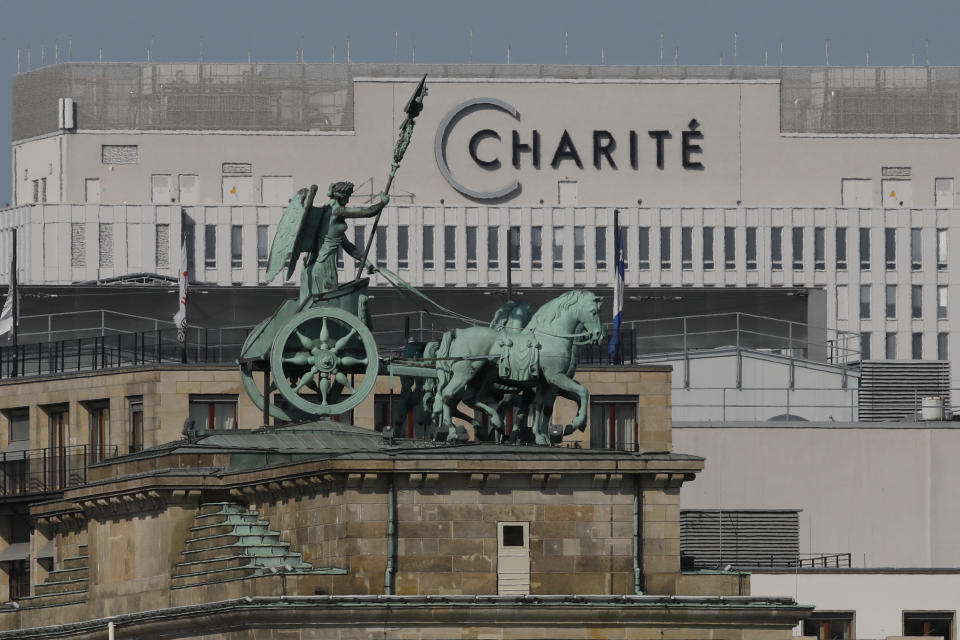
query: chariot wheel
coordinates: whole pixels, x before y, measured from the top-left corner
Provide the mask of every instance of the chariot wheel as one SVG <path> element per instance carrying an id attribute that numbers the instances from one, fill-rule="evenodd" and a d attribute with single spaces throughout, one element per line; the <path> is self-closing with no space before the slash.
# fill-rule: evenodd
<path id="1" fill-rule="evenodd" d="M 311 415 L 338 415 L 353 409 L 373 390 L 379 370 L 378 352 L 372 333 L 357 316 L 336 307 L 320 306 L 297 314 L 278 331 L 270 352 L 272 374 L 277 390 L 293 407 Z"/>
<path id="2" fill-rule="evenodd" d="M 241 352 L 241 358 L 238 362 L 242 385 L 255 406 L 262 411 L 264 407 L 264 398 L 262 385 L 258 385 L 253 376 L 254 370 L 253 362 L 243 359 L 250 357 L 253 349 L 272 319 L 268 317 L 257 325 L 246 337 Z M 308 415 L 296 409 L 282 407 L 271 403 L 269 412 L 272 417 L 289 422 L 307 419 Z M 275 382 L 271 380 L 268 392 L 272 394 L 277 388 Z"/>

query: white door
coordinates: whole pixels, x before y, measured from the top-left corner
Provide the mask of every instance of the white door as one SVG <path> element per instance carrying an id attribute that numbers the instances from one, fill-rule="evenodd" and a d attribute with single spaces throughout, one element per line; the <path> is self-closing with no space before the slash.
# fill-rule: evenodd
<path id="1" fill-rule="evenodd" d="M 286 205 L 294 194 L 293 184 L 293 180 L 291 176 L 263 176 L 261 186 L 262 203 L 266 205 Z"/>
<path id="2" fill-rule="evenodd" d="M 886 179 L 882 181 L 883 189 L 883 208 L 908 208 L 912 207 L 912 181 L 909 179 Z"/>
<path id="3" fill-rule="evenodd" d="M 935 178 L 935 208 L 954 208 L 954 178 Z"/>
<path id="4" fill-rule="evenodd" d="M 498 595 L 528 595 L 530 591 L 530 565 L 529 522 L 499 522 L 498 527 L 498 562 L 497 566 L 498 582 Z"/>
<path id="5" fill-rule="evenodd" d="M 842 199 L 841 203 L 843 207 L 858 208 L 868 208 L 873 207 L 872 179 L 865 179 L 856 178 L 852 179 L 842 179 Z"/>
<path id="6" fill-rule="evenodd" d="M 198 204 L 198 175 L 190 174 L 179 174 L 179 185 L 180 203 L 189 205 Z"/>
<path id="7" fill-rule="evenodd" d="M 172 201 L 171 194 L 171 176 L 168 174 L 154 174 L 151 179 L 152 191 L 152 198 L 151 202 L 157 204 L 168 204 Z"/>
<path id="8" fill-rule="evenodd" d="M 578 182 L 574 181 L 558 181 L 558 202 L 560 206 L 577 206 L 578 202 Z"/>
<path id="9" fill-rule="evenodd" d="M 253 204 L 253 178 L 249 176 L 222 176 L 222 202 L 225 204 L 237 205 L 244 204 Z"/>
<path id="10" fill-rule="evenodd" d="M 85 203 L 101 203 L 100 179 L 98 178 L 89 178 L 85 180 Z"/>

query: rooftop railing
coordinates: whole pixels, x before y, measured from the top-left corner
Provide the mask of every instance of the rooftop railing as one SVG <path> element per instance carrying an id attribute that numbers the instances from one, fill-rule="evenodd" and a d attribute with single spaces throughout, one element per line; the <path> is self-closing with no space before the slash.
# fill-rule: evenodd
<path id="1" fill-rule="evenodd" d="M 99 462 L 107 458 L 118 455 L 118 447 L 114 445 L 76 445 L 70 446 L 26 450 L 0 453 L 0 495 L 9 496 L 60 491 L 66 488 L 86 483 L 89 465 Z"/>

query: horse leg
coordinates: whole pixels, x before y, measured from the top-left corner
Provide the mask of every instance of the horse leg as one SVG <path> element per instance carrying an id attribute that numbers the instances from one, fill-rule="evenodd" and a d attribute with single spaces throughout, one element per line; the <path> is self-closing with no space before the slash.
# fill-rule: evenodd
<path id="1" fill-rule="evenodd" d="M 575 430 L 584 431 L 586 426 L 587 407 L 589 399 L 589 393 L 587 389 L 573 379 L 566 376 L 560 372 L 552 372 L 545 375 L 547 382 L 557 387 L 564 396 L 578 403 L 578 411 L 570 426 Z"/>
<path id="2" fill-rule="evenodd" d="M 457 439 L 456 429 L 452 420 L 452 415 L 455 411 L 460 416 L 464 415 L 456 408 L 465 394 L 467 385 L 475 376 L 476 370 L 470 362 L 457 362 L 453 368 L 453 374 L 439 395 L 442 400 L 444 424 L 447 428 L 447 441 L 453 441 Z"/>

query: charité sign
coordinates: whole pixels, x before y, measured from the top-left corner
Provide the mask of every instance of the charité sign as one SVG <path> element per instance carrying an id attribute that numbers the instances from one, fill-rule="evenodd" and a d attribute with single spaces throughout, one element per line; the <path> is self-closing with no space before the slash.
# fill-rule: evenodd
<path id="1" fill-rule="evenodd" d="M 639 170 L 642 157 L 663 170 L 665 163 L 665 148 L 670 144 L 678 144 L 681 167 L 690 170 L 704 169 L 701 141 L 705 138 L 697 119 L 690 119 L 686 129 L 679 132 L 661 129 L 640 132 L 632 130 L 616 134 L 608 130 L 594 129 L 590 137 L 576 138 L 564 129 L 557 139 L 545 139 L 537 129 L 500 131 L 487 127 L 468 132 L 467 152 L 470 161 L 483 170 L 496 173 L 508 163 L 515 169 L 530 167 L 539 170 L 546 164 L 554 171 L 575 167 L 583 170 L 585 160 L 598 170 L 613 169 L 628 165 L 633 170 Z M 520 114 L 514 106 L 497 98 L 474 98 L 457 105 L 441 121 L 435 137 L 435 158 L 441 174 L 452 187 L 465 196 L 478 200 L 496 200 L 509 198 L 520 190 L 521 184 L 517 178 L 505 176 L 503 186 L 483 189 L 464 184 L 453 172 L 447 159 L 447 146 L 452 133 L 466 116 L 479 110 L 493 110 L 505 113 L 520 122 Z"/>

